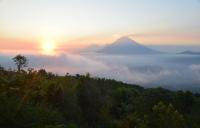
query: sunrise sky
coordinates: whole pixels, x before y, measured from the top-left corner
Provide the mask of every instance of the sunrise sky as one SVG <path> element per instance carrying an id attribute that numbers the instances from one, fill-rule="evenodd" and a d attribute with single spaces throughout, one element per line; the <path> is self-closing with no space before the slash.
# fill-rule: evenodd
<path id="1" fill-rule="evenodd" d="M 0 52 L 8 50 L 12 51 L 19 50 L 33 51 L 35 50 L 42 49 L 44 53 L 52 52 L 52 49 L 62 50 L 75 48 L 90 44 L 97 44 L 101 45 L 112 42 L 114 40 L 122 36 L 129 36 L 135 40 L 143 44 L 150 45 L 154 44 L 165 45 L 200 45 L 200 0 L 0 0 Z"/>

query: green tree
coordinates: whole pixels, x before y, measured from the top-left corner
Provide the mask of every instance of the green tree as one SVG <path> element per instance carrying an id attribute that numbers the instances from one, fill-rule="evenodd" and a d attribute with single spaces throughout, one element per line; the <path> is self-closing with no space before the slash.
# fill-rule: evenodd
<path id="1" fill-rule="evenodd" d="M 15 63 L 17 67 L 18 72 L 21 71 L 22 68 L 27 66 L 28 62 L 27 58 L 26 57 L 21 55 L 18 55 L 14 57 L 13 60 Z"/>
<path id="2" fill-rule="evenodd" d="M 113 116 L 117 118 L 115 119 L 121 119 L 125 117 L 133 111 L 133 104 L 134 106 L 133 101 L 134 101 L 136 96 L 138 95 L 136 91 L 133 89 L 132 89 L 125 87 L 118 87 L 117 89 L 113 90 L 113 100 L 112 111 L 111 111 Z"/>
<path id="3" fill-rule="evenodd" d="M 184 128 L 185 126 L 184 122 L 185 122 L 182 114 L 181 114 L 175 109 L 174 108 L 171 104 L 167 105 L 166 106 L 163 102 L 159 102 L 158 104 L 154 106 L 152 110 L 153 110 L 153 115 L 155 116 L 151 119 L 155 120 L 153 121 L 154 125 L 154 128 Z"/>
<path id="4" fill-rule="evenodd" d="M 102 91 L 100 87 L 100 86 L 97 85 L 97 82 L 90 80 L 86 78 L 81 78 L 80 82 L 77 88 L 78 103 L 80 107 L 81 111 L 81 115 L 84 122 L 83 121 L 85 127 L 92 128 L 97 127 L 95 128 L 102 127 L 103 127 L 104 123 L 105 123 L 101 117 L 103 108 L 106 103 L 106 95 L 102 95 Z"/>

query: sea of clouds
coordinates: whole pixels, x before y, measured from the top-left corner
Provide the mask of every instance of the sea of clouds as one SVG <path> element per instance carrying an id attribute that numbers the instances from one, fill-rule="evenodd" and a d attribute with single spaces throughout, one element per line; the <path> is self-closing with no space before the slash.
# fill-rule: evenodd
<path id="1" fill-rule="evenodd" d="M 200 56 L 196 55 L 183 55 L 173 54 L 151 55 L 108 55 L 89 53 L 91 54 L 63 54 L 56 56 L 34 55 L 27 55 L 29 62 L 29 67 L 37 69 L 42 69 L 62 75 L 69 73 L 74 75 L 77 74 L 85 74 L 88 72 L 94 77 L 108 78 L 117 80 L 133 84 L 138 84 L 145 87 L 163 87 L 175 90 L 183 90 L 200 91 Z M 1 54 L 0 57 L 0 64 L 6 68 L 10 68 L 14 69 L 15 66 L 12 60 L 13 56 L 9 55 L 5 55 Z"/>

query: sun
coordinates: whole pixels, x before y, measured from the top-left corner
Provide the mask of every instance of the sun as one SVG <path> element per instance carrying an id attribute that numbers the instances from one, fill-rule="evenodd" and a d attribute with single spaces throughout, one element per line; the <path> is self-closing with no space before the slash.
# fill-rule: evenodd
<path id="1" fill-rule="evenodd" d="M 42 53 L 47 55 L 51 55 L 54 54 L 55 50 L 55 45 L 54 41 L 50 41 L 49 40 L 42 42 Z"/>

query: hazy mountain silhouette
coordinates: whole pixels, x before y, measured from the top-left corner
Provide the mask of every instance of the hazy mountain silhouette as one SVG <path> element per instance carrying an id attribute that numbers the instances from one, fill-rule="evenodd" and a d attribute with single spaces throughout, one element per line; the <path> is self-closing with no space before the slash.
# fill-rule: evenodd
<path id="1" fill-rule="evenodd" d="M 122 37 L 120 38 L 111 44 L 106 46 L 98 52 L 109 54 L 156 54 L 161 53 L 161 52 L 148 48 L 127 37 Z"/>
<path id="2" fill-rule="evenodd" d="M 195 55 L 200 55 L 200 52 L 195 52 L 187 50 L 188 51 L 185 51 L 178 54 L 182 54 Z"/>

